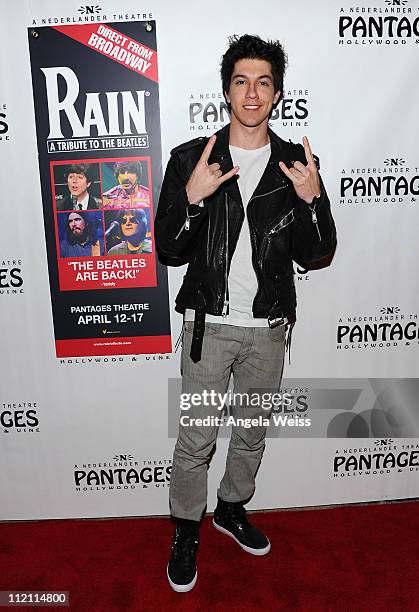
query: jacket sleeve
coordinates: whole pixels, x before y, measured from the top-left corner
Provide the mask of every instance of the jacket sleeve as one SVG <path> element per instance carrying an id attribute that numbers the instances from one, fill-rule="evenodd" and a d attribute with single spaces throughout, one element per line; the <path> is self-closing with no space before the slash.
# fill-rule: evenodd
<path id="1" fill-rule="evenodd" d="M 186 170 L 183 166 L 181 157 L 176 153 L 172 154 L 167 166 L 161 190 L 155 224 L 155 234 L 157 249 L 160 255 L 169 258 L 182 258 L 187 260 L 188 252 L 194 246 L 193 242 L 197 232 L 207 216 L 207 206 L 204 202 L 200 205 L 189 205 L 185 188 L 187 183 Z"/>
<path id="2" fill-rule="evenodd" d="M 296 201 L 294 209 L 293 244 L 293 250 L 292 257 L 295 262 L 306 269 L 319 269 L 327 266 L 331 263 L 336 247 L 336 227 L 331 212 L 329 199 L 320 176 L 321 190 L 320 197 L 314 200 L 313 204 L 308 204 L 296 196 Z M 319 167 L 318 158 L 315 157 L 316 163 Z"/>

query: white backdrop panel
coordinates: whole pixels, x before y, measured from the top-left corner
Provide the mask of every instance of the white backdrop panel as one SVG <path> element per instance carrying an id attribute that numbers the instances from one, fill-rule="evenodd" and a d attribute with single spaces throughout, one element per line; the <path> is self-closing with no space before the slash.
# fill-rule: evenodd
<path id="1" fill-rule="evenodd" d="M 284 138 L 299 141 L 306 133 L 321 161 L 323 179 L 328 189 L 338 230 L 339 244 L 332 267 L 318 272 L 297 273 L 298 321 L 293 338 L 291 365 L 286 365 L 286 377 L 373 378 L 416 378 L 418 369 L 418 341 L 394 346 L 337 348 L 337 327 L 351 317 L 377 317 L 383 308 L 415 321 L 419 283 L 414 263 L 417 249 L 418 203 L 403 195 L 402 202 L 349 202 L 349 196 L 340 201 L 341 177 L 377 176 L 371 169 L 398 171 L 410 179 L 419 173 L 417 149 L 419 86 L 416 76 L 418 46 L 413 37 L 404 44 L 338 45 L 338 18 L 353 6 L 322 0 L 315 3 L 266 0 L 249 10 L 238 0 L 232 0 L 221 9 L 206 6 L 204 15 L 191 0 L 174 3 L 155 0 L 140 10 L 157 21 L 163 163 L 165 167 L 172 147 L 191 138 L 212 133 L 224 123 L 204 121 L 201 113 L 191 122 L 189 105 L 195 101 L 220 103 L 219 63 L 230 34 L 254 33 L 283 41 L 290 59 L 285 85 L 287 99 L 303 98 L 309 115 L 298 126 L 295 119 L 274 119 L 271 126 Z M 56 359 L 55 354 L 43 225 L 27 35 L 27 26 L 41 26 L 44 18 L 78 17 L 78 2 L 23 0 L 15 12 L 3 10 L 0 25 L 0 112 L 6 113 L 9 140 L 0 140 L 0 161 L 4 170 L 3 201 L 0 211 L 2 268 L 18 267 L 23 277 L 23 293 L 3 292 L 0 296 L 2 334 L 0 411 L 7 412 L 34 410 L 35 427 L 4 426 L 0 432 L 0 519 L 168 514 L 167 472 L 174 444 L 167 432 L 167 379 L 179 376 L 179 355 L 124 357 L 120 360 Z M 335 453 L 374 446 L 375 439 L 269 439 L 251 508 L 304 506 L 418 496 L 417 471 L 391 469 L 387 473 L 335 478 L 332 471 Z M 134 469 L 143 479 L 133 487 L 124 480 L 120 489 L 94 483 L 94 470 L 117 470 L 119 466 Z M 209 510 L 213 508 L 226 450 L 226 439 L 221 439 L 209 475 Z M 139 12 L 136 3 L 123 1 L 116 4 L 107 0 L 99 6 L 111 22 Z M 172 306 L 185 269 L 170 269 L 170 297 Z M 172 337 L 175 342 L 181 327 L 181 317 L 172 310 Z M 387 9 L 388 2 L 358 1 L 357 7 Z M 382 443 L 397 446 L 396 454 L 417 440 L 399 439 Z M 74 481 L 76 472 L 90 472 L 91 485 L 83 478 L 79 492 Z M 418 9 L 408 0 L 409 19 L 415 19 Z M 385 163 L 396 159 L 394 167 Z"/>

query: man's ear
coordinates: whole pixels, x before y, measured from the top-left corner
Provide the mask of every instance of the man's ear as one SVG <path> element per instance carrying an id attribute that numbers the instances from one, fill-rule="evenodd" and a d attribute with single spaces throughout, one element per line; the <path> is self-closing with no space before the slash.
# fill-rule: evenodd
<path id="1" fill-rule="evenodd" d="M 225 91 L 224 94 L 224 96 L 228 104 L 230 104 L 230 98 L 228 94 L 229 93 Z"/>
<path id="2" fill-rule="evenodd" d="M 274 96 L 274 104 L 277 104 L 281 96 L 282 91 L 277 91 Z"/>

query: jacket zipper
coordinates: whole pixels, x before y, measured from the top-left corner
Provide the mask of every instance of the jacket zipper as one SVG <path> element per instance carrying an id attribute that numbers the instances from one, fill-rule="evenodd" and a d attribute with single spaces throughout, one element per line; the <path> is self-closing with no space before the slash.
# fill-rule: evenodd
<path id="1" fill-rule="evenodd" d="M 259 258 L 257 259 L 259 267 L 257 269 L 252 258 L 252 262 L 256 275 L 258 282 L 258 291 L 256 295 L 260 292 L 262 285 L 261 276 L 259 275 L 259 271 L 262 271 L 263 265 L 263 260 L 267 245 L 268 238 L 280 225 L 283 221 L 290 213 L 287 213 L 274 227 L 269 230 L 268 234 L 264 233 Z M 253 236 L 250 225 L 250 221 L 254 222 L 253 221 L 252 214 L 252 210 L 249 206 L 250 202 L 254 199 L 262 196 L 255 196 L 255 198 L 251 198 L 251 200 L 249 200 L 248 209 L 249 229 L 252 237 Z M 285 187 L 280 187 L 268 193 L 272 193 L 279 190 Z M 263 194 L 264 196 L 269 195 L 267 193 Z M 283 226 L 285 228 L 289 223 Z M 256 246 L 255 251 L 256 253 Z"/>
<path id="2" fill-rule="evenodd" d="M 262 245 L 259 260 L 259 264 L 262 270 L 263 265 L 264 257 L 267 246 L 267 242 L 268 242 L 270 236 L 275 233 L 278 228 L 282 222 L 290 213 L 287 213 L 281 220 L 281 221 L 277 223 L 274 227 L 270 229 L 268 233 L 264 233 L 262 241 Z M 281 230 L 288 226 L 292 221 L 289 222 L 282 227 L 281 226 Z"/>
<path id="3" fill-rule="evenodd" d="M 274 193 L 287 187 L 287 183 L 268 192 L 254 196 L 252 196 L 248 203 L 248 206 L 252 200 L 262 197 L 265 197 Z"/>
<path id="4" fill-rule="evenodd" d="M 184 223 L 175 237 L 175 240 L 177 240 L 182 232 L 185 230 L 185 231 L 189 231 L 190 227 L 190 219 L 191 219 L 200 215 L 200 210 L 197 214 L 193 215 L 191 215 L 190 216 L 188 206 L 186 209 L 186 219 Z"/>
<path id="5" fill-rule="evenodd" d="M 224 301 L 222 313 L 222 317 L 226 317 L 228 313 L 229 304 L 228 285 L 228 270 L 229 248 L 229 225 L 228 206 L 228 202 L 227 193 L 225 193 L 225 197 L 224 206 L 226 219 L 225 224 L 226 237 L 225 242 L 225 273 L 224 280 L 225 284 L 224 289 Z"/>
<path id="6" fill-rule="evenodd" d="M 249 227 L 250 235 L 253 236 L 250 225 L 250 221 L 254 222 L 253 221 L 252 214 L 252 210 L 250 206 L 251 202 L 256 199 L 261 197 L 265 197 L 283 189 L 287 188 L 287 183 L 284 184 L 268 192 L 251 197 L 249 201 L 247 206 Z M 258 283 L 258 290 L 256 295 L 258 295 L 261 290 L 262 284 L 261 278 L 259 274 L 259 269 L 257 269 L 253 260 L 253 255 L 252 258 L 252 264 L 255 271 Z M 261 257 L 258 263 L 260 268 L 262 268 L 262 257 L 266 248 L 266 236 L 264 235 L 262 244 Z M 256 244 L 254 247 L 256 253 Z M 253 237 L 252 242 L 254 243 Z"/>
<path id="7" fill-rule="evenodd" d="M 294 209 L 291 209 L 288 213 L 267 232 L 267 236 L 269 236 L 273 234 L 279 229 L 283 229 L 293 222 L 294 218 Z M 290 221 L 289 221 L 283 225 L 282 225 L 284 221 L 287 217 L 290 217 Z"/>
<path id="8" fill-rule="evenodd" d="M 312 216 L 312 220 L 313 224 L 315 224 L 319 238 L 319 241 L 323 240 L 322 239 L 318 224 L 318 222 L 316 210 L 317 202 L 315 202 L 313 206 L 309 206 Z"/>
<path id="9" fill-rule="evenodd" d="M 257 253 L 257 251 L 253 233 L 252 234 L 251 221 L 253 224 L 252 209 L 250 206 L 249 208 L 250 200 L 247 207 L 247 214 L 250 234 L 252 243 L 252 263 L 256 276 L 258 284 L 258 288 L 255 298 L 261 290 L 262 284 L 261 278 L 259 274 L 259 268 L 255 264 L 253 256 L 253 253 Z"/>

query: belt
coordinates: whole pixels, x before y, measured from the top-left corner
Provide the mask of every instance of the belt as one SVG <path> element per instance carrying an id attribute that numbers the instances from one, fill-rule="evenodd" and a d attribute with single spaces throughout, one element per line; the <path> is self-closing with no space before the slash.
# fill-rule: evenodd
<path id="1" fill-rule="evenodd" d="M 191 360 L 195 363 L 199 362 L 201 358 L 203 340 L 205 329 L 205 322 L 206 314 L 205 309 L 206 305 L 204 296 L 201 290 L 198 290 L 198 296 L 199 300 L 195 312 L 194 322 L 190 354 Z"/>

